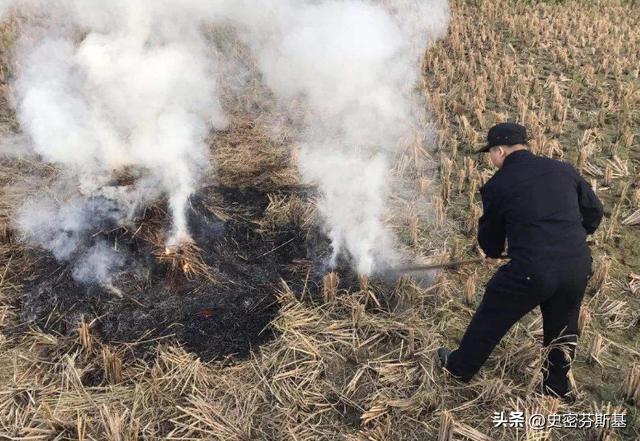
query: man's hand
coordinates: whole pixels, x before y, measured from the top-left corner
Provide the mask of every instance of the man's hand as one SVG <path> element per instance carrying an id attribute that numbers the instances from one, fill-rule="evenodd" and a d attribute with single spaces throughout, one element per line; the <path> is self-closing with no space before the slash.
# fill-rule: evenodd
<path id="1" fill-rule="evenodd" d="M 506 254 L 498 258 L 496 258 L 488 257 L 482 249 L 482 248 L 478 247 L 477 249 L 479 253 L 483 258 L 484 259 L 484 263 L 491 265 L 499 264 L 504 262 L 505 258 L 507 258 Z"/>

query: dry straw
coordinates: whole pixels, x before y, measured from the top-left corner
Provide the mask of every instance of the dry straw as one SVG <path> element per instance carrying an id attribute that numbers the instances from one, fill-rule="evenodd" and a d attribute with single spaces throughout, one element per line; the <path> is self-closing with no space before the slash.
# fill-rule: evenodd
<path id="1" fill-rule="evenodd" d="M 627 400 L 632 402 L 636 405 L 640 404 L 640 364 L 635 364 L 628 369 L 625 377 L 623 389 L 624 391 L 624 398 Z"/>
<path id="2" fill-rule="evenodd" d="M 581 392 L 577 403 L 568 408 L 538 398 L 540 353 L 536 322 L 530 317 L 508 334 L 480 373 L 470 384 L 462 384 L 438 370 L 432 353 L 442 344 L 454 346 L 473 315 L 470 294 L 489 277 L 488 269 L 479 270 L 474 290 L 463 272 L 440 272 L 431 285 L 413 280 L 400 287 L 404 308 L 390 311 L 376 305 L 371 295 L 373 279 L 336 296 L 338 277 L 327 273 L 320 286 L 324 302 L 315 302 L 284 286 L 278 294 L 279 312 L 271 327 L 278 336 L 240 362 L 230 359 L 207 363 L 177 347 L 160 345 L 145 359 L 134 356 L 136 346 L 103 343 L 89 318 L 80 322 L 77 336 L 69 337 L 34 331 L 0 339 L 0 438 L 28 440 L 65 439 L 282 440 L 499 440 L 503 441 L 556 439 L 566 434 L 498 429 L 491 424 L 489 409 L 521 409 L 527 413 L 592 412 L 591 402 L 620 387 L 618 375 L 601 375 L 597 361 L 606 362 L 602 349 L 621 337 L 609 328 L 633 323 L 633 299 L 617 297 L 637 291 L 634 277 L 623 284 L 615 277 L 637 271 L 623 262 L 609 240 L 623 240 L 638 223 L 639 189 L 631 187 L 624 198 L 615 198 L 626 182 L 637 180 L 637 166 L 628 153 L 637 144 L 638 72 L 640 48 L 639 9 L 619 2 L 534 2 L 472 2 L 453 0 L 450 36 L 425 53 L 424 82 L 437 130 L 432 139 L 408 152 L 402 170 L 431 204 L 432 225 L 425 226 L 417 219 L 405 224 L 417 255 L 449 247 L 452 239 L 461 239 L 460 252 L 472 250 L 480 207 L 477 190 L 494 172 L 487 158 L 465 155 L 483 138 L 487 127 L 498 121 L 519 120 L 529 125 L 535 150 L 575 163 L 604 201 L 612 217 L 594 243 L 596 262 L 592 285 L 598 292 L 580 315 L 580 329 L 589 336 L 602 336 L 581 344 L 594 366 L 579 357 L 575 376 Z M 227 29 L 216 29 L 225 43 L 220 49 L 240 54 L 248 70 L 243 93 L 224 102 L 231 117 L 229 128 L 217 134 L 210 148 L 217 168 L 210 181 L 224 187 L 252 187 L 272 194 L 260 230 L 277 231 L 286 221 L 305 227 L 313 216 L 313 200 L 289 197 L 293 189 L 302 189 L 295 166 L 297 127 L 286 127 L 280 139 L 272 139 L 273 128 L 285 121 L 259 77 L 254 74 L 249 53 Z M 16 299 L 39 263 L 22 251 L 8 224 L 16 198 L 8 186 L 55 173 L 28 160 L 0 162 L 0 295 L 5 324 L 13 325 L 15 313 L 5 299 Z M 10 79 L 15 67 L 9 59 L 19 24 L 13 19 L 0 24 L 0 132 L 17 129 L 17 120 L 6 104 L 11 101 Z M 150 237 L 159 230 L 156 225 L 137 233 L 156 246 L 158 257 L 180 277 L 207 279 L 212 269 L 203 266 L 196 249 L 164 251 L 164 236 Z M 635 365 L 627 371 L 621 398 L 638 404 L 639 368 Z M 605 431 L 587 433 L 572 430 L 571 440 L 622 439 L 623 434 Z M 433 182 L 426 151 L 439 147 L 435 162 L 445 182 Z M 303 281 L 312 265 L 307 261 L 292 264 Z M 633 345 L 617 342 L 625 361 L 634 354 Z M 260 117 L 247 105 L 256 101 Z M 216 216 L 223 220 L 226 212 L 218 206 Z M 607 389 L 593 395 L 591 388 Z"/>
<path id="3" fill-rule="evenodd" d="M 330 302 L 334 300 L 336 295 L 338 286 L 339 280 L 338 276 L 336 272 L 328 272 L 323 278 L 323 295 L 325 302 Z"/>

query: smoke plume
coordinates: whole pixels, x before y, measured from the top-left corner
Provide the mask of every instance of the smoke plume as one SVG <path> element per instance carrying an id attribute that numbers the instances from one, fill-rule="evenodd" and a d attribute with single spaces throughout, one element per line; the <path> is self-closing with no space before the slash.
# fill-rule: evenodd
<path id="1" fill-rule="evenodd" d="M 287 109 L 296 108 L 291 103 L 303 102 L 304 128 L 300 137 L 300 168 L 305 181 L 317 185 L 321 194 L 319 207 L 333 250 L 330 265 L 345 251 L 359 273 L 369 274 L 393 262 L 395 258 L 393 238 L 383 220 L 390 187 L 389 176 L 394 153 L 424 128 L 424 103 L 419 102 L 415 89 L 420 70 L 420 61 L 426 47 L 446 32 L 448 20 L 448 6 L 445 0 L 405 0 L 371 1 L 354 0 L 300 1 L 295 0 L 229 2 L 225 13 L 229 19 L 243 25 L 248 46 L 252 47 L 266 82 Z"/>
<path id="2" fill-rule="evenodd" d="M 168 245 L 177 244 L 189 237 L 185 212 L 188 199 L 197 187 L 200 177 L 209 165 L 209 153 L 205 140 L 212 127 L 222 127 L 225 123 L 216 85 L 216 54 L 210 50 L 202 29 L 203 22 L 210 19 L 208 1 L 171 2 L 118 0 L 106 2 L 95 0 L 60 0 L 51 2 L 19 2 L 15 4 L 24 13 L 36 17 L 36 24 L 26 28 L 18 45 L 21 68 L 15 86 L 18 118 L 23 132 L 30 138 L 32 150 L 45 161 L 55 164 L 63 171 L 54 193 L 31 198 L 18 212 L 17 225 L 30 241 L 51 250 L 58 259 L 82 262 L 73 272 L 80 280 L 88 280 L 90 274 L 102 281 L 121 260 L 102 243 L 87 246 L 85 238 L 97 225 L 108 221 L 115 225 L 126 223 L 140 206 L 161 196 L 167 196 L 172 218 L 172 228 L 168 235 Z M 119 185 L 118 180 L 124 176 L 134 179 L 133 185 Z"/>
<path id="3" fill-rule="evenodd" d="M 299 164 L 304 181 L 319 187 L 319 210 L 333 249 L 330 265 L 345 255 L 361 274 L 369 274 L 394 261 L 394 239 L 383 220 L 390 190 L 389 176 L 396 151 L 423 130 L 424 107 L 415 91 L 423 50 L 446 32 L 449 11 L 446 0 L 193 0 L 182 1 L 134 0 L 33 0 L 14 3 L 19 9 L 35 11 L 36 23 L 25 29 L 18 50 L 22 68 L 15 84 L 18 119 L 33 151 L 45 161 L 58 165 L 62 171 L 54 188 L 27 201 L 17 214 L 16 224 L 31 242 L 47 248 L 60 260 L 79 260 L 73 275 L 85 282 L 93 277 L 106 284 L 123 259 L 103 243 L 87 244 L 86 236 L 102 223 L 126 224 L 140 206 L 166 195 L 173 220 L 167 243 L 177 244 L 189 237 L 185 213 L 186 204 L 210 164 L 205 138 L 211 130 L 226 125 L 219 90 L 221 55 L 215 51 L 202 30 L 205 23 L 231 25 L 252 53 L 263 79 L 291 120 L 299 122 Z M 118 184 L 124 174 L 133 179 L 133 185 Z M 10 3 L 2 1 L 0 14 Z"/>

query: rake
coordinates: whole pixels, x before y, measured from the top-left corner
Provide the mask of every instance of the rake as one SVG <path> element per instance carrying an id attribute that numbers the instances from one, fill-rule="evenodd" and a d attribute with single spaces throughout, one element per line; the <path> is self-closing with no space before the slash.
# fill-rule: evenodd
<path id="1" fill-rule="evenodd" d="M 480 263 L 486 260 L 484 258 L 476 258 L 472 259 L 453 261 L 442 263 L 433 264 L 417 265 L 408 265 L 396 267 L 389 270 L 394 273 L 404 273 L 423 272 L 431 270 L 442 269 L 448 269 L 466 265 Z M 497 258 L 500 259 L 508 259 L 509 256 L 503 255 Z"/>

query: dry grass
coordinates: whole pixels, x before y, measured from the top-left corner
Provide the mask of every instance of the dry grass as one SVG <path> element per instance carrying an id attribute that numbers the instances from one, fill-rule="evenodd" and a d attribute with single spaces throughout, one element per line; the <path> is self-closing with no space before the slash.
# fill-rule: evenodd
<path id="1" fill-rule="evenodd" d="M 373 281 L 363 279 L 349 291 L 338 289 L 339 275 L 331 272 L 324 277 L 321 302 L 283 286 L 277 297 L 281 311 L 272 326 L 279 336 L 245 360 L 204 363 L 180 348 L 159 344 L 152 362 L 134 358 L 131 344 L 108 345 L 92 334 L 92 323 L 83 319 L 77 333 L 69 337 L 48 335 L 35 330 L 17 338 L 0 335 L 0 438 L 14 440 L 139 440 L 143 439 L 292 440 L 577 440 L 638 440 L 638 332 L 640 245 L 637 226 L 638 203 L 639 122 L 640 8 L 615 1 L 547 3 L 455 0 L 449 37 L 426 53 L 424 82 L 438 127 L 440 184 L 433 181 L 429 166 L 433 146 L 417 143 L 398 156 L 398 176 L 411 177 L 418 199 L 393 201 L 402 212 L 389 214 L 402 228 L 403 244 L 414 254 L 461 257 L 478 254 L 474 239 L 480 208 L 477 190 L 493 173 L 485 159 L 465 156 L 492 123 L 515 118 L 531 127 L 533 151 L 571 161 L 594 183 L 610 214 L 594 240 L 596 269 L 580 319 L 581 337 L 574 374 L 579 390 L 578 402 L 571 407 L 533 393 L 540 385 L 540 314 L 532 314 L 510 332 L 473 383 L 463 385 L 437 369 L 433 352 L 441 344 L 455 345 L 471 317 L 481 286 L 494 268 L 487 266 L 439 274 L 429 286 L 405 278 L 395 288 L 396 308 L 386 311 Z M 274 192 L 260 228 L 273 231 L 286 224 L 307 225 L 314 216 L 313 201 L 274 193 L 279 188 L 300 187 L 293 148 L 286 133 L 274 141 L 271 128 L 278 119 L 265 91 L 257 87 L 245 101 L 231 102 L 232 126 L 213 141 L 212 154 L 218 168 L 210 180 L 218 185 L 255 187 Z M 52 174 L 25 160 L 0 163 L 0 301 L 18 294 L 32 264 L 23 260 L 8 227 L 14 187 L 27 176 Z M 587 412 L 608 407 L 625 409 L 630 427 L 626 430 L 520 431 L 494 428 L 490 419 L 494 411 L 550 412 Z M 16 129 L 15 116 L 8 110 L 11 44 L 17 24 L 9 22 L 0 29 L 0 132 Z M 200 265 L 195 248 L 164 254 L 163 241 L 147 232 L 150 242 L 157 243 L 158 257 L 179 270 L 198 277 L 211 273 Z M 248 100 L 261 100 L 266 115 L 254 116 L 242 111 Z M 0 324 L 6 327 L 12 314 L 11 307 L 0 307 Z M 416 207 L 427 199 L 432 214 L 425 218 Z M 215 213 L 224 218 L 224 206 Z"/>

